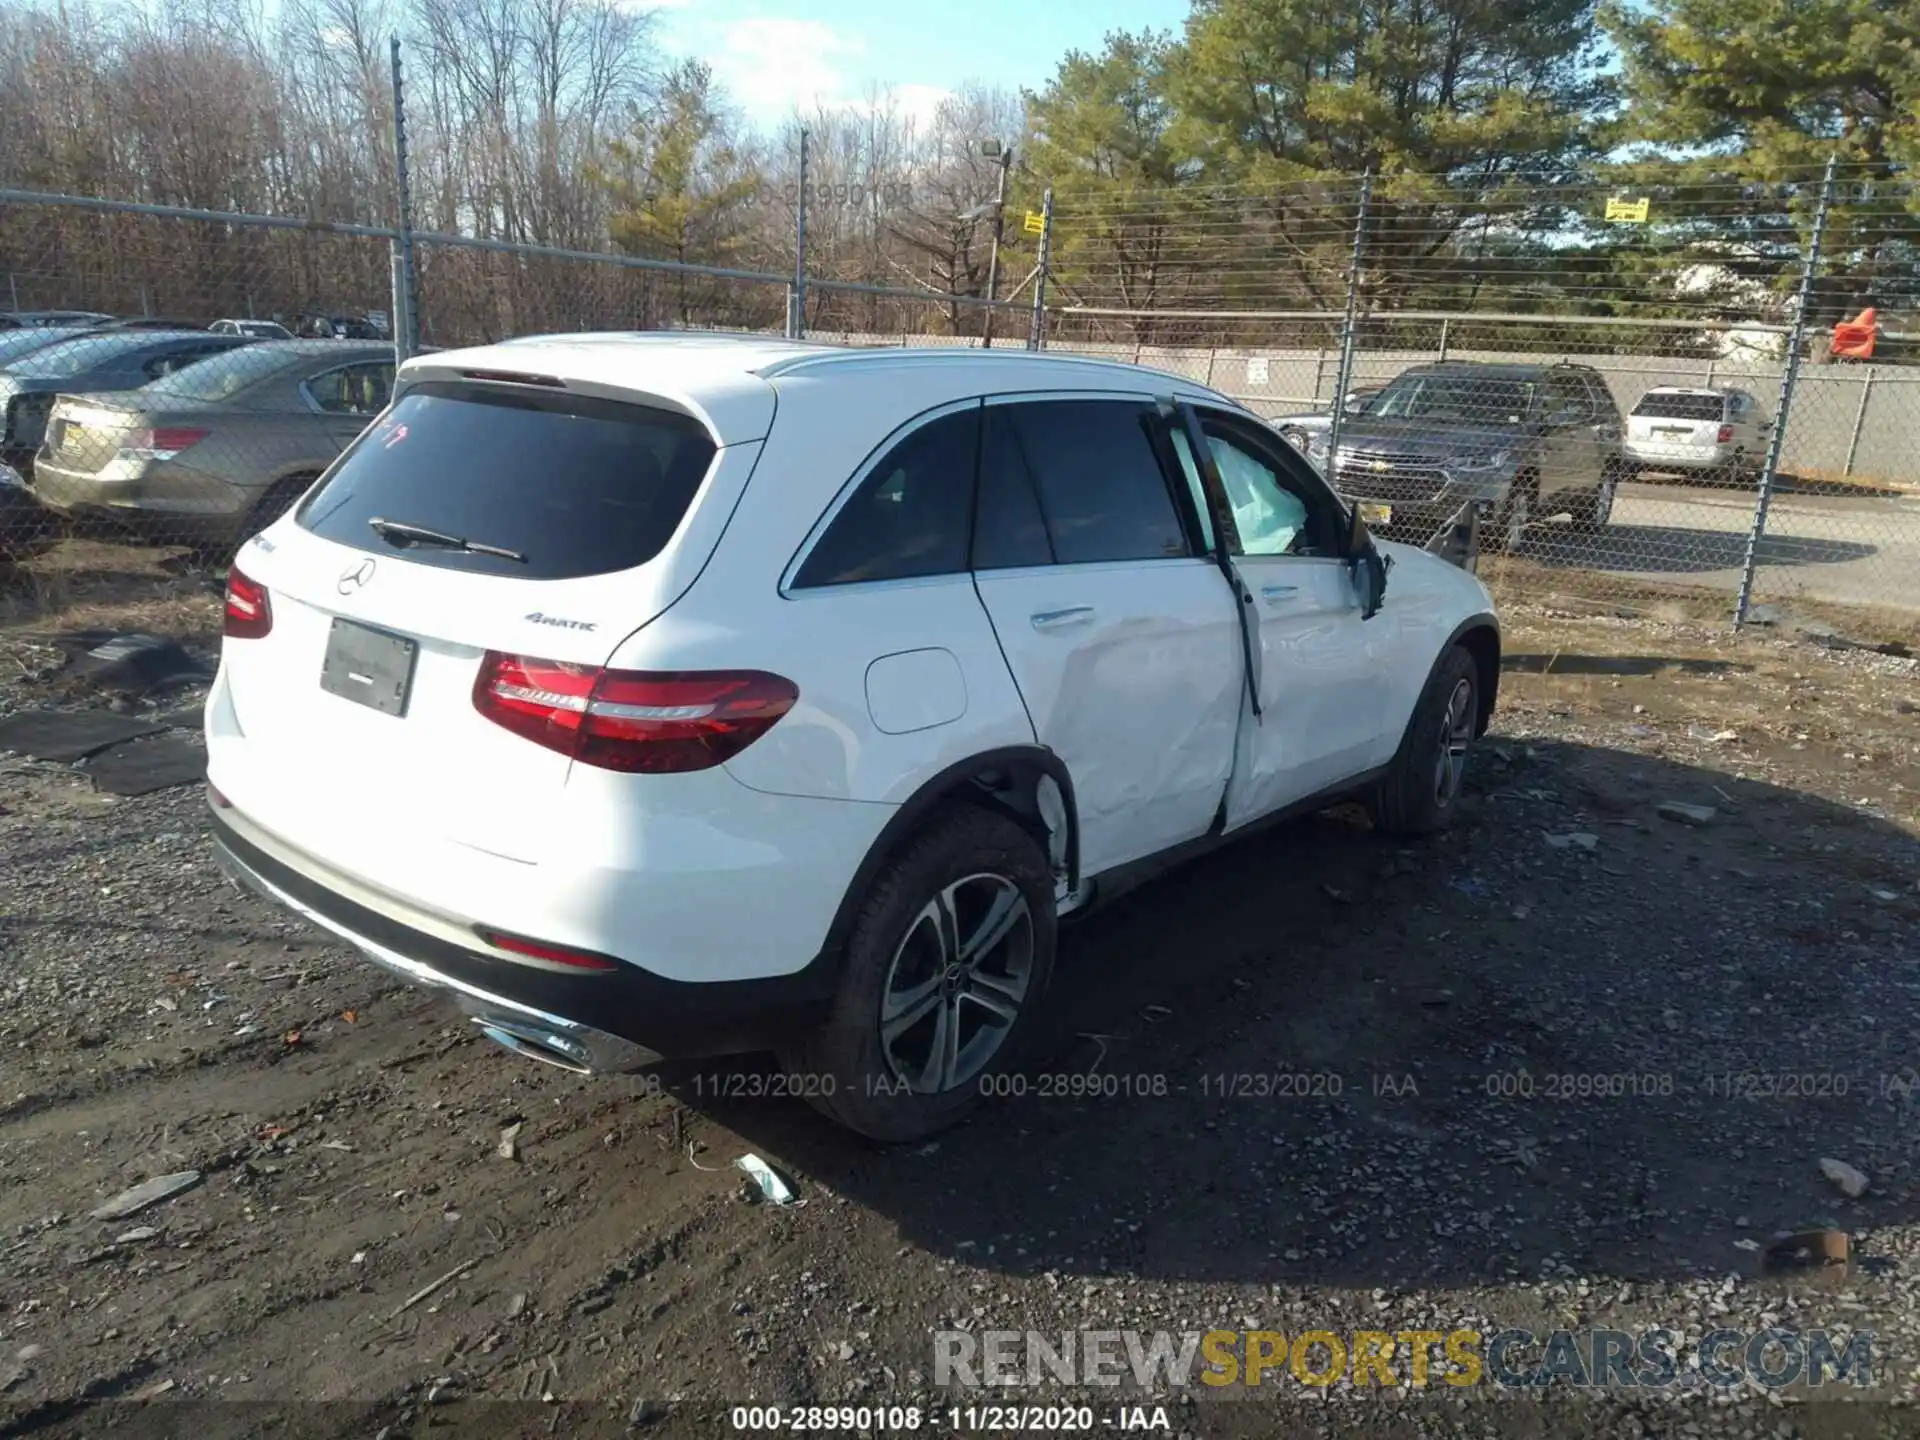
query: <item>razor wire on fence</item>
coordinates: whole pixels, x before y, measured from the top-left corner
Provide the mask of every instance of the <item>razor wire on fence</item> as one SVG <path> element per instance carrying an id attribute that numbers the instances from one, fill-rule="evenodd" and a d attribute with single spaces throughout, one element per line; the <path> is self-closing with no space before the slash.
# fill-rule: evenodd
<path id="1" fill-rule="evenodd" d="M 874 196 L 808 227 L 806 194 L 777 216 L 796 266 L 776 269 L 772 233 L 746 267 L 717 254 L 577 250 L 490 237 L 0 191 L 0 266 L 14 313 L 71 311 L 39 336 L 0 330 L 0 457 L 26 483 L 0 486 L 0 553 L 31 558 L 78 536 L 220 554 L 295 497 L 386 400 L 401 317 L 428 349 L 571 331 L 728 330 L 864 345 L 1022 345 L 1136 363 L 1201 381 L 1257 412 L 1322 467 L 1386 539 L 1421 544 L 1463 506 L 1480 514 L 1484 578 L 1503 596 L 1629 607 L 1671 597 L 1725 617 L 1770 602 L 1911 617 L 1920 529 L 1920 323 L 1909 351 L 1902 318 L 1920 311 L 1920 218 L 1908 189 L 1838 169 L 1770 184 L 1614 170 L 1548 183 L 1472 187 L 1396 174 L 1261 185 L 1104 189 L 1076 177 L 1004 229 L 909 227 Z M 205 356 L 213 325 L 235 353 Z M 302 340 L 260 340 L 275 325 Z"/>

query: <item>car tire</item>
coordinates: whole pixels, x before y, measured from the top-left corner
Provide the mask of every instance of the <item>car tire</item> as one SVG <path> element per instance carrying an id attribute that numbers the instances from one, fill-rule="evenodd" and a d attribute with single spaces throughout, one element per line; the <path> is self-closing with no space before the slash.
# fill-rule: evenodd
<path id="1" fill-rule="evenodd" d="M 312 486 L 318 474 L 309 473 L 284 477 L 268 487 L 249 510 L 237 534 L 228 542 L 207 544 L 196 547 L 196 555 L 204 563 L 211 565 L 229 565 L 246 542 L 280 518 Z"/>
<path id="2" fill-rule="evenodd" d="M 1484 552 L 1509 553 L 1518 549 L 1527 528 L 1538 518 L 1539 492 L 1538 476 L 1529 470 L 1517 476 L 1509 487 L 1507 497 L 1495 510 L 1492 523 L 1483 529 L 1481 545 Z"/>
<path id="3" fill-rule="evenodd" d="M 269 486 L 249 511 L 243 541 L 260 532 L 282 517 L 318 479 L 317 474 L 309 473 L 285 477 Z"/>
<path id="4" fill-rule="evenodd" d="M 1424 688 L 1395 757 L 1377 789 L 1371 809 L 1376 828 L 1396 835 L 1423 835 L 1447 828 L 1456 814 L 1467 757 L 1477 732 L 1480 682 L 1477 661 L 1463 646 L 1456 645 L 1440 658 Z"/>
<path id="5" fill-rule="evenodd" d="M 1051 976 L 1057 934 L 1053 876 L 1041 846 L 1024 828 L 1000 813 L 962 803 L 940 813 L 885 863 L 862 898 L 844 947 L 839 987 L 825 1023 L 782 1050 L 781 1058 L 798 1092 L 839 1123 L 869 1138 L 890 1144 L 922 1138 L 960 1122 L 1020 1060 Z M 967 948 L 996 926 L 1003 926 L 998 942 Z M 1011 1008 L 1010 1020 L 994 1019 L 995 1006 Z M 898 1012 L 892 1027 L 883 1025 L 883 1011 Z"/>

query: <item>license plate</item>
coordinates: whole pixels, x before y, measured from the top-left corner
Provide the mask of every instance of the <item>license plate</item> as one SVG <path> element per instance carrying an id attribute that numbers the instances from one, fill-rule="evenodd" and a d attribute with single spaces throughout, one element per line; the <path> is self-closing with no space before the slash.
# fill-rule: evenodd
<path id="1" fill-rule="evenodd" d="M 1657 426 L 1652 428 L 1655 434 L 1681 436 L 1690 436 L 1694 434 L 1694 428 L 1690 426 Z"/>
<path id="2" fill-rule="evenodd" d="M 330 630 L 320 681 L 322 689 L 391 716 L 405 715 L 418 648 L 416 641 L 335 617 Z"/>
<path id="3" fill-rule="evenodd" d="M 1386 526 L 1391 524 L 1393 511 L 1391 505 L 1372 503 L 1362 503 L 1359 507 L 1361 521 L 1370 526 Z"/>

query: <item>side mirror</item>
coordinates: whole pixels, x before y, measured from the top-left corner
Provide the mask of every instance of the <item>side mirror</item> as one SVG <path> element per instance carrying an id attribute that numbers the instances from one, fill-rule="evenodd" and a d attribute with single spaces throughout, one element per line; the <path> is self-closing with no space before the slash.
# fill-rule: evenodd
<path id="1" fill-rule="evenodd" d="M 1387 578 L 1391 562 L 1378 550 L 1356 506 L 1351 513 L 1347 543 L 1348 564 L 1360 599 L 1362 621 L 1370 619 L 1382 609 L 1387 586 Z"/>

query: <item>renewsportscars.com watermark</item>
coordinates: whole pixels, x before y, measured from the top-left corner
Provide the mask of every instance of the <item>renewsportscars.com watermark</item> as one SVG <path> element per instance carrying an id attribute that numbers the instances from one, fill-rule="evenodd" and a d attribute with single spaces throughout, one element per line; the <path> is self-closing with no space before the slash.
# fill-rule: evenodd
<path id="1" fill-rule="evenodd" d="M 1874 1385 L 1873 1332 L 1831 1333 L 1825 1330 L 1718 1330 L 1705 1333 L 1692 1354 L 1684 1354 L 1680 1337 L 1668 1330 L 1557 1330 L 1545 1334 L 1514 1328 L 1489 1333 L 1474 1329 L 1374 1331 L 1307 1330 L 1290 1335 L 1268 1330 L 1154 1331 L 938 1331 L 933 1335 L 935 1384 L 942 1388 L 979 1389 L 1046 1385 L 1095 1386 L 1250 1388 L 1279 1385 L 1427 1388 L 1491 1386 L 1518 1389 L 1551 1386 L 1644 1389 L 1699 1383 L 1728 1388 L 1756 1383 L 1771 1390 L 1794 1385 Z"/>

